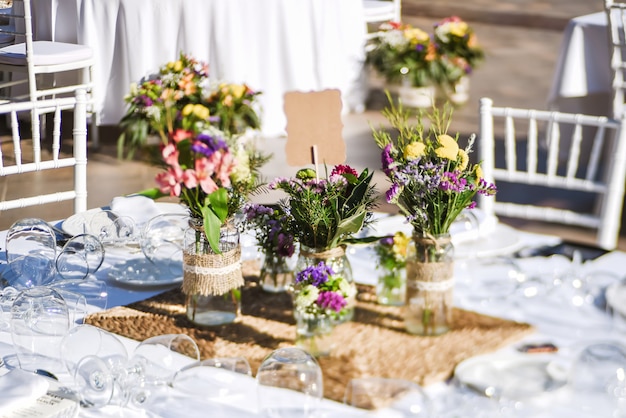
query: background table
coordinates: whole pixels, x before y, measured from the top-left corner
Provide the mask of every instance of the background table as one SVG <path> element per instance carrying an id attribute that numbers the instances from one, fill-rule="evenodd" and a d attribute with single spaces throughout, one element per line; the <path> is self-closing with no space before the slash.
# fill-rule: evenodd
<path id="1" fill-rule="evenodd" d="M 561 111 L 597 115 L 609 115 L 611 111 L 612 79 L 607 22 L 605 12 L 599 12 L 574 18 L 568 24 L 563 35 L 563 39 L 548 101 L 551 107 Z"/>
<path id="2" fill-rule="evenodd" d="M 117 124 L 125 111 L 124 97 L 129 91 L 130 84 L 155 71 L 166 62 L 175 60 L 182 51 L 209 63 L 211 78 L 236 83 L 248 83 L 250 87 L 263 92 L 261 96 L 263 131 L 267 135 L 283 134 L 285 125 L 282 96 L 285 92 L 295 90 L 304 91 L 337 88 L 342 91 L 345 108 L 359 109 L 365 98 L 361 86 L 361 71 L 365 55 L 364 44 L 366 31 L 361 0 L 304 0 L 296 2 L 288 0 L 145 0 L 140 2 L 132 0 L 37 0 L 33 2 L 36 39 L 79 43 L 91 46 L 95 51 L 97 62 L 96 82 L 100 90 L 99 105 L 102 125 Z"/>

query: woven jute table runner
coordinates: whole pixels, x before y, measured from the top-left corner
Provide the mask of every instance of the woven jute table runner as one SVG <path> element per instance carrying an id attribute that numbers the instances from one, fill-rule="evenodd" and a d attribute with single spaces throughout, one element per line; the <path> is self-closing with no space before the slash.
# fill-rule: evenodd
<path id="1" fill-rule="evenodd" d="M 444 335 L 433 337 L 422 337 L 408 334 L 404 330 L 400 308 L 383 306 L 375 303 L 374 289 L 369 286 L 359 286 L 359 294 L 353 321 L 339 325 L 334 332 L 335 347 L 330 356 L 318 359 L 323 372 L 325 397 L 342 402 L 346 384 L 353 378 L 375 376 L 408 379 L 424 386 L 451 378 L 456 364 L 470 357 L 490 352 L 519 340 L 533 330 L 531 326 L 454 308 L 452 330 Z M 242 294 L 242 314 L 237 322 L 226 325 L 202 328 L 195 325 L 186 318 L 183 293 L 178 289 L 165 292 L 153 298 L 124 307 L 118 307 L 88 316 L 85 322 L 115 333 L 140 341 L 152 336 L 168 333 L 184 333 L 195 339 L 199 346 L 202 358 L 242 356 L 248 359 L 255 374 L 264 357 L 278 347 L 293 346 L 296 332 L 290 295 L 284 293 L 272 294 L 264 292 L 258 284 L 258 277 L 248 275 Z"/>

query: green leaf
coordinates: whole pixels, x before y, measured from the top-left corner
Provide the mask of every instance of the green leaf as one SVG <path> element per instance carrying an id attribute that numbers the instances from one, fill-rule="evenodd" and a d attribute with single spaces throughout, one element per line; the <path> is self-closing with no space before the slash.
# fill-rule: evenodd
<path id="1" fill-rule="evenodd" d="M 360 231 L 364 223 L 367 211 L 363 208 L 354 215 L 340 221 L 337 227 L 335 234 L 332 239 L 330 247 L 334 247 L 342 236 L 354 234 Z"/>
<path id="2" fill-rule="evenodd" d="M 207 196 L 208 201 L 210 206 L 214 213 L 222 223 L 225 221 L 228 215 L 228 193 L 226 189 L 222 187 Z"/>
<path id="3" fill-rule="evenodd" d="M 211 208 L 206 206 L 202 208 L 204 227 L 205 233 L 209 242 L 209 244 L 214 253 L 221 254 L 221 251 L 219 247 L 220 234 L 220 230 L 222 225 L 222 221 L 220 219 Z"/>

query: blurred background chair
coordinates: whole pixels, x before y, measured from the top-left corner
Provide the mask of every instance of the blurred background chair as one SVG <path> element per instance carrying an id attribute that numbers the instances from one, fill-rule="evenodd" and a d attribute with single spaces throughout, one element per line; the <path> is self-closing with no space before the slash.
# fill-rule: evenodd
<path id="1" fill-rule="evenodd" d="M 621 118 L 624 111 L 624 105 L 626 85 L 625 77 L 626 71 L 626 63 L 624 59 L 624 54 L 626 54 L 626 3 L 618 2 L 611 0 L 605 0 L 605 10 L 607 17 L 610 47 L 610 64 L 613 78 L 612 81 L 612 96 L 613 101 L 612 106 L 612 117 L 617 118 Z"/>
<path id="2" fill-rule="evenodd" d="M 94 85 L 93 81 L 95 61 L 92 49 L 84 45 L 50 41 L 34 41 L 30 0 L 13 0 L 11 11 L 1 17 L 9 20 L 7 25 L 0 25 L 0 46 L 6 45 L 0 48 L 0 70 L 3 75 L 0 85 L 0 99 L 7 101 L 20 101 L 27 100 L 34 102 L 50 98 L 71 96 L 78 89 L 84 89 L 90 96 L 89 110 L 93 110 Z M 40 134 L 45 137 L 45 114 L 50 112 L 41 106 L 33 106 L 31 118 L 33 141 L 38 142 Z M 92 144 L 98 147 L 97 128 L 97 113 L 93 112 Z M 78 72 L 78 81 L 71 77 L 69 72 Z M 5 44 L 13 36 L 15 43 Z M 41 123 L 43 128 L 39 129 Z"/>
<path id="3" fill-rule="evenodd" d="M 73 167 L 73 190 L 63 191 L 7 200 L 0 200 L 0 211 L 69 200 L 74 200 L 74 213 L 85 211 L 87 204 L 87 154 L 86 137 L 87 133 L 86 114 L 86 94 L 84 90 L 77 90 L 75 97 L 71 97 L 41 100 L 33 102 L 21 102 L 0 104 L 0 116 L 8 115 L 10 121 L 11 139 L 5 143 L 0 143 L 0 178 L 8 176 L 17 176 L 29 173 Z M 42 153 L 39 143 L 29 139 L 26 135 L 29 130 L 20 125 L 20 114 L 37 114 L 44 111 L 53 113 L 53 126 L 52 145 L 49 152 Z M 70 156 L 62 156 L 61 151 L 61 117 L 63 109 L 73 109 L 73 120 L 72 151 Z M 37 190 L 37 185 L 32 183 L 32 190 Z"/>
<path id="4" fill-rule="evenodd" d="M 374 26 L 376 27 L 381 23 L 389 21 L 400 22 L 401 20 L 401 0 L 363 0 L 365 22 L 368 26 L 368 40 L 376 36 L 376 32 L 371 31 L 370 26 Z"/>
<path id="5" fill-rule="evenodd" d="M 480 136 L 477 146 L 485 180 L 496 184 L 498 191 L 495 197 L 479 197 L 479 206 L 486 214 L 570 225 L 596 230 L 596 244 L 605 249 L 615 249 L 620 227 L 626 169 L 626 133 L 621 122 L 611 118 L 535 110 L 494 107 L 491 99 L 483 98 L 480 102 Z M 496 140 L 496 132 L 503 135 L 503 141 Z"/>

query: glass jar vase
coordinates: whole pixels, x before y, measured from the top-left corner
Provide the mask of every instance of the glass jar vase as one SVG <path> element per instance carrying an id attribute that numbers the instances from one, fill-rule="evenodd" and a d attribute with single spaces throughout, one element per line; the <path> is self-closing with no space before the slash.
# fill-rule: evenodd
<path id="1" fill-rule="evenodd" d="M 221 227 L 220 232 L 219 248 L 222 254 L 216 254 L 211 248 L 205 233 L 202 221 L 192 217 L 185 233 L 183 255 L 183 282 L 182 289 L 186 297 L 186 313 L 189 320 L 198 325 L 211 326 L 234 322 L 239 316 L 241 309 L 241 288 L 244 283 L 241 267 L 241 251 L 238 229 L 228 224 Z"/>
<path id="2" fill-rule="evenodd" d="M 406 301 L 404 309 L 404 318 L 406 330 L 412 334 L 427 336 L 434 336 L 443 334 L 451 329 L 453 309 L 454 260 L 453 256 L 454 250 L 449 233 L 435 236 L 414 233 L 407 252 L 406 271 Z"/>
<path id="3" fill-rule="evenodd" d="M 276 293 L 287 291 L 294 282 L 295 272 L 294 272 L 296 257 L 287 257 L 274 254 L 265 253 L 264 260 L 260 271 L 259 282 L 265 292 Z"/>
<path id="4" fill-rule="evenodd" d="M 296 336 L 295 345 L 305 350 L 315 357 L 327 356 L 331 353 L 333 346 L 332 334 L 334 327 L 332 319 L 327 316 L 318 316 L 300 312 L 297 308 L 294 312 L 296 323 Z"/>
<path id="5" fill-rule="evenodd" d="M 406 292 L 406 267 L 400 267 L 389 269 L 381 266 L 376 285 L 376 294 L 377 302 L 382 305 L 397 306 L 401 306 L 405 304 Z"/>
<path id="6" fill-rule="evenodd" d="M 351 266 L 344 247 L 336 247 L 331 249 L 325 250 L 310 248 L 301 244 L 295 270 L 296 272 L 300 272 L 311 266 L 316 266 L 321 262 L 328 266 L 333 270 L 334 274 L 342 277 L 351 285 L 352 289 L 351 295 L 347 299 L 348 304 L 338 319 L 332 319 L 337 324 L 352 320 L 356 303 L 356 295 L 357 291 L 352 272 Z"/>

